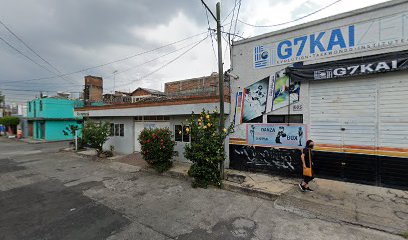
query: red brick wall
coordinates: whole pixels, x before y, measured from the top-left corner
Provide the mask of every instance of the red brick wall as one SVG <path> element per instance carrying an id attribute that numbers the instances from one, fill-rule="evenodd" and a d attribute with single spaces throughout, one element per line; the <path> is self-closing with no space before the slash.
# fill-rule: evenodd
<path id="1" fill-rule="evenodd" d="M 103 79 L 101 77 L 91 76 L 85 76 L 85 85 L 92 85 L 94 86 L 103 87 Z"/>
<path id="2" fill-rule="evenodd" d="M 103 97 L 102 98 L 103 90 L 103 80 L 101 77 L 89 76 L 85 76 L 85 85 L 88 86 L 89 86 L 89 99 L 91 102 L 94 101 L 102 101 Z"/>
<path id="3" fill-rule="evenodd" d="M 194 95 L 195 92 L 198 96 L 200 93 L 207 94 L 211 93 L 218 94 L 219 90 L 218 89 L 218 74 L 213 74 L 210 76 L 203 77 L 201 78 L 197 78 L 179 81 L 165 83 L 165 93 L 169 95 L 180 95 L 187 94 Z M 224 94 L 229 95 L 229 88 L 227 83 L 225 83 L 224 90 Z"/>

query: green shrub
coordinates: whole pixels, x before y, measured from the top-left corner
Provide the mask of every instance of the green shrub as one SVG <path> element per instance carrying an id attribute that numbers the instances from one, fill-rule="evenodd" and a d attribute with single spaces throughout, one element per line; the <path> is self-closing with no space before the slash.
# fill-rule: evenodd
<path id="1" fill-rule="evenodd" d="M 175 143 L 172 139 L 171 131 L 167 128 L 152 128 L 154 129 L 145 128 L 141 133 L 138 138 L 141 145 L 141 153 L 145 161 L 153 167 L 159 172 L 163 172 L 168 170 L 172 165 L 171 159 L 173 156 Z"/>
<path id="2" fill-rule="evenodd" d="M 233 132 L 233 125 L 231 124 L 227 129 L 219 130 L 220 117 L 218 112 L 209 113 L 203 110 L 199 115 L 192 114 L 189 123 L 191 134 L 191 143 L 186 145 L 184 154 L 186 158 L 193 162 L 191 167 L 188 172 L 189 176 L 193 177 L 193 187 L 202 187 L 206 188 L 209 184 L 217 186 L 221 186 L 220 166 L 225 160 L 224 141 L 227 135 Z"/>
<path id="3" fill-rule="evenodd" d="M 99 122 L 87 121 L 84 123 L 84 127 L 82 131 L 82 142 L 89 146 L 96 149 L 98 157 L 99 156 L 103 153 L 103 145 L 108 139 L 110 135 L 111 130 L 110 127 L 110 123 L 104 122 Z"/>
<path id="4" fill-rule="evenodd" d="M 6 117 L 0 118 L 0 124 L 2 124 L 2 125 L 11 127 L 12 126 L 17 126 L 19 124 L 20 120 L 18 117 L 8 116 L 4 116 Z"/>

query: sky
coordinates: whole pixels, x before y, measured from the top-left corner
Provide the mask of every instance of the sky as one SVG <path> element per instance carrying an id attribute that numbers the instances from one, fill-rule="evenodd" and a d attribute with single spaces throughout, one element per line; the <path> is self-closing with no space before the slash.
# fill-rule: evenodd
<path id="1" fill-rule="evenodd" d="M 0 20 L 10 31 L 0 24 L 0 90 L 6 97 L 6 103 L 22 103 L 39 95 L 41 91 L 50 96 L 54 95 L 58 91 L 72 93 L 72 97 L 77 97 L 83 88 L 85 75 L 101 76 L 104 80 L 104 93 L 110 93 L 115 90 L 132 91 L 139 87 L 151 88 L 164 91 L 164 83 L 208 75 L 218 70 L 216 53 L 217 49 L 215 36 L 209 33 L 208 28 L 216 29 L 216 23 L 208 12 L 208 19 L 205 10 L 200 0 L 71 0 L 67 1 L 53 0 L 0 0 Z M 271 25 L 293 20 L 335 2 L 335 0 L 221 0 L 221 16 L 224 32 L 231 32 L 246 38 L 334 15 L 383 2 L 386 0 L 343 0 L 320 12 L 293 23 L 271 28 L 256 28 L 245 25 L 236 20 L 239 7 L 238 20 L 256 25 Z M 223 49 L 224 69 L 229 69 L 228 35 L 223 34 Z M 215 7 L 217 0 L 205 0 L 215 15 Z"/>

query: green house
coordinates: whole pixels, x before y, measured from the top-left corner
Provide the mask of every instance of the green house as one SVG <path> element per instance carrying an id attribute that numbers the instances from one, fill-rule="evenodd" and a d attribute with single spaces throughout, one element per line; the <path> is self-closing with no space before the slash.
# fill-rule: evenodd
<path id="1" fill-rule="evenodd" d="M 82 127 L 82 116 L 74 117 L 74 107 L 79 107 L 84 104 L 78 100 L 73 100 L 65 98 L 52 97 L 50 98 L 41 98 L 35 99 L 27 103 L 27 113 L 29 134 L 33 139 L 51 141 L 71 140 L 75 138 L 71 135 L 66 136 L 63 131 L 71 125 L 76 125 Z"/>

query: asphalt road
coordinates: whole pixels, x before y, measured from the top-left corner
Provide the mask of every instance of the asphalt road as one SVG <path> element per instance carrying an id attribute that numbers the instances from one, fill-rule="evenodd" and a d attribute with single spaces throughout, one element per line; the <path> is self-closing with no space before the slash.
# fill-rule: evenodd
<path id="1" fill-rule="evenodd" d="M 105 162 L 95 162 L 89 159 L 79 157 L 74 154 L 57 151 L 67 143 L 28 144 L 0 139 L 0 240 L 70 239 L 74 240 L 89 239 L 146 239 L 150 240 L 161 239 L 280 239 L 371 239 L 403 239 L 397 236 L 365 228 L 315 219 L 276 209 L 273 202 L 213 188 L 205 189 L 193 189 L 187 181 L 139 172 L 126 172 L 113 169 Z"/>

